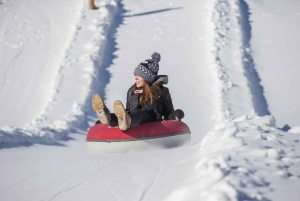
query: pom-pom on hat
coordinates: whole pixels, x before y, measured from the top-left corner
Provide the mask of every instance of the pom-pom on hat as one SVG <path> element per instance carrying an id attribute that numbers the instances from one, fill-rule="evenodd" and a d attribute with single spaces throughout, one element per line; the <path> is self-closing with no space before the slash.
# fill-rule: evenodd
<path id="1" fill-rule="evenodd" d="M 159 53 L 156 52 L 151 55 L 152 58 L 144 61 L 137 66 L 134 71 L 134 75 L 140 76 L 141 77 L 146 81 L 149 83 L 153 83 L 154 82 L 156 77 L 159 70 L 159 66 L 158 62 L 160 61 L 161 57 Z"/>

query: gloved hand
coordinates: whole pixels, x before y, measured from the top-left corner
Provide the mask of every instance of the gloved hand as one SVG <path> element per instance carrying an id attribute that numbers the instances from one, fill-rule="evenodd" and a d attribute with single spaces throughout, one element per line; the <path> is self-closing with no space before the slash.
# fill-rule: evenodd
<path id="1" fill-rule="evenodd" d="M 170 114 L 168 119 L 171 120 L 179 120 L 179 121 L 184 118 L 184 112 L 180 109 L 178 109 L 174 111 Z"/>

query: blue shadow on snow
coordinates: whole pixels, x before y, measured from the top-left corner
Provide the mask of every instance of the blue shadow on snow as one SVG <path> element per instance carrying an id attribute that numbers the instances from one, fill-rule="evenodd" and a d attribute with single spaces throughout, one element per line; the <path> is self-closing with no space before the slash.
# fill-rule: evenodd
<path id="1" fill-rule="evenodd" d="M 178 7 L 174 8 L 171 8 L 163 9 L 152 11 L 141 13 L 128 15 L 124 15 L 124 17 L 133 17 L 146 15 L 160 13 L 160 12 L 164 12 L 174 10 L 181 9 L 184 7 Z"/>
<path id="2" fill-rule="evenodd" d="M 247 60 L 248 61 L 244 61 L 243 65 L 245 70 L 245 74 L 248 80 L 248 84 L 251 91 L 253 104 L 254 106 L 255 111 L 259 116 L 270 115 L 270 113 L 268 109 L 268 105 L 266 99 L 264 95 L 264 90 L 260 83 L 261 80 L 255 68 L 255 66 L 250 52 L 245 52 L 245 56 Z M 240 0 L 241 21 L 240 22 L 242 30 L 243 36 L 243 46 L 250 49 L 251 31 L 250 16 L 249 7 L 245 0 Z"/>

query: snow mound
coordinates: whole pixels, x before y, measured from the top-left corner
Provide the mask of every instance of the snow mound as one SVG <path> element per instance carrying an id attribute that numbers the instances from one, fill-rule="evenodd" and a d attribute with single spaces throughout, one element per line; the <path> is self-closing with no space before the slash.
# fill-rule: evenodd
<path id="1" fill-rule="evenodd" d="M 297 127 L 293 127 L 287 131 L 290 133 L 297 134 L 300 134 L 300 126 L 295 126 Z"/>
<path id="2" fill-rule="evenodd" d="M 247 115 L 233 120 L 217 124 L 213 130 L 207 134 L 201 142 L 199 150 L 200 154 L 199 160 L 196 166 L 196 171 L 195 180 L 188 185 L 174 192 L 167 200 L 207 200 L 269 200 L 273 190 L 277 188 L 281 188 L 278 183 L 274 182 L 279 180 L 286 183 L 289 180 L 299 180 L 300 176 L 300 154 L 299 143 L 299 139 L 295 139 L 299 135 L 292 135 L 275 127 L 275 119 L 271 116 L 248 118 Z M 293 191 L 292 187 L 289 191 Z"/>
<path id="3" fill-rule="evenodd" d="M 0 128 L 0 143 L 25 143 L 23 142 L 35 143 L 52 144 L 57 140 L 61 139 L 68 134 L 72 127 L 76 127 L 77 123 L 84 120 L 85 114 L 83 111 L 83 107 L 75 103 L 74 102 L 73 109 L 70 113 L 65 116 L 65 120 L 56 120 L 50 124 L 46 123 L 46 117 L 42 116 L 38 119 L 27 125 L 23 128 L 19 128 L 14 126 L 6 126 Z"/>

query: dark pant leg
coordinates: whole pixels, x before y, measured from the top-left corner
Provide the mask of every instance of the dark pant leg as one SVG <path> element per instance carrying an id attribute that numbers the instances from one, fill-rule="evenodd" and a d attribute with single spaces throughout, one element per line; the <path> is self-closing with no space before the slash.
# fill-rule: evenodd
<path id="1" fill-rule="evenodd" d="M 118 120 L 117 116 L 113 113 L 111 113 L 111 119 L 109 124 L 111 127 L 115 127 L 118 126 Z"/>
<path id="2" fill-rule="evenodd" d="M 131 121 L 130 126 L 133 127 L 134 127 L 142 123 L 151 122 L 155 121 L 148 113 L 140 110 L 141 109 L 136 108 L 130 112 Z"/>

